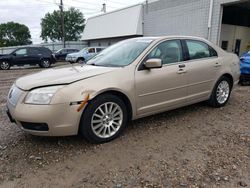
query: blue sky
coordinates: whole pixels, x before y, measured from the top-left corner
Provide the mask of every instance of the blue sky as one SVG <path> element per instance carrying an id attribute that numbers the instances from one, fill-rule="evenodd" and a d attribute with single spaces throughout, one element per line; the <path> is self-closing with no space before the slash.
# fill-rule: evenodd
<path id="1" fill-rule="evenodd" d="M 23 24 L 29 27 L 32 36 L 32 40 L 34 44 L 42 42 L 40 35 L 41 30 L 40 25 L 41 18 L 43 18 L 47 12 L 51 12 L 59 9 L 58 5 L 61 0 L 0 0 L 0 23 L 3 23 L 11 21 L 17 22 Z M 107 11 L 111 11 L 117 9 L 142 2 L 144 0 L 63 0 L 66 10 L 70 7 L 74 7 L 79 9 L 84 14 L 85 18 L 87 18 L 101 13 L 102 5 L 104 3 L 106 3 Z"/>

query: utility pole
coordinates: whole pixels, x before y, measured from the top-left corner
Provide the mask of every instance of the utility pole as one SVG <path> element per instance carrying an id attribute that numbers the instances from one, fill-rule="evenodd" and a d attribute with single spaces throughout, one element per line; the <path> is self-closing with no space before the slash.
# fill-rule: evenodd
<path id="1" fill-rule="evenodd" d="M 63 0 L 60 0 L 60 4 L 59 8 L 60 6 L 61 16 L 61 29 L 62 35 L 61 38 L 62 36 L 63 48 L 65 48 L 65 30 L 64 19 L 63 4 Z"/>

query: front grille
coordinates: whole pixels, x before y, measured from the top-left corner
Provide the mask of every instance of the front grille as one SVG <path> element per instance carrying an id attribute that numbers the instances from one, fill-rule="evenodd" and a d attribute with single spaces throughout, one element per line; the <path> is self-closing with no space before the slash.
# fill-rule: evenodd
<path id="1" fill-rule="evenodd" d="M 23 91 L 18 88 L 19 87 L 13 86 L 10 91 L 8 97 L 9 102 L 15 107 L 17 105 L 18 101 L 21 96 L 22 92 Z"/>
<path id="2" fill-rule="evenodd" d="M 24 122 L 20 122 L 23 128 L 28 130 L 41 131 L 48 131 L 49 129 L 48 125 L 45 123 L 36 123 Z"/>

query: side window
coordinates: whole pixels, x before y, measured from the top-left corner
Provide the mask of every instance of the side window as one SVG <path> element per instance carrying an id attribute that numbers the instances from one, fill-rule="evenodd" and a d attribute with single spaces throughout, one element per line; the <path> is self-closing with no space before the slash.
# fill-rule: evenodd
<path id="1" fill-rule="evenodd" d="M 15 52 L 17 56 L 18 55 L 26 55 L 27 53 L 27 49 L 20 49 Z"/>
<path id="2" fill-rule="evenodd" d="M 102 48 L 96 48 L 97 53 L 102 51 L 104 49 Z"/>
<path id="3" fill-rule="evenodd" d="M 39 50 L 34 48 L 30 48 L 29 50 L 29 54 L 33 55 L 37 55 L 41 53 L 40 52 Z"/>
<path id="4" fill-rule="evenodd" d="M 91 53 L 95 53 L 95 48 L 92 48 L 88 49 L 88 52 Z"/>
<path id="5" fill-rule="evenodd" d="M 63 49 L 59 52 L 62 54 L 67 53 L 67 50 L 65 49 Z"/>
<path id="6" fill-rule="evenodd" d="M 183 56 L 181 44 L 180 40 L 172 40 L 170 41 L 166 41 L 161 43 L 151 51 L 148 55 L 146 59 L 156 58 L 161 59 L 163 64 L 167 64 L 179 62 L 183 60 Z"/>
<path id="7" fill-rule="evenodd" d="M 215 50 L 211 47 L 209 47 L 210 53 L 210 57 L 218 57 L 218 55 L 216 51 L 217 50 Z"/>
<path id="8" fill-rule="evenodd" d="M 191 60 L 196 59 L 209 58 L 207 57 L 217 56 L 217 52 L 213 49 L 207 44 L 203 42 L 194 40 L 186 40 L 187 45 L 189 53 L 190 59 Z"/>

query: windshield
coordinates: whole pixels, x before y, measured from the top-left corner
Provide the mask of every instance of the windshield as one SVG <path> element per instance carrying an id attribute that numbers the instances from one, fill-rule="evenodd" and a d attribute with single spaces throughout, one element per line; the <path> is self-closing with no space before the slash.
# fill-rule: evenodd
<path id="1" fill-rule="evenodd" d="M 88 48 L 83 48 L 83 49 L 78 52 L 80 53 L 84 53 L 87 49 Z"/>
<path id="2" fill-rule="evenodd" d="M 54 53 L 59 53 L 63 50 L 61 49 L 57 51 Z"/>
<path id="3" fill-rule="evenodd" d="M 89 60 L 87 64 L 99 66 L 112 67 L 121 67 L 126 66 L 132 63 L 149 45 L 152 41 L 152 40 L 145 39 L 141 38 L 126 40 L 118 43 L 109 47 L 98 54 L 91 59 Z"/>

